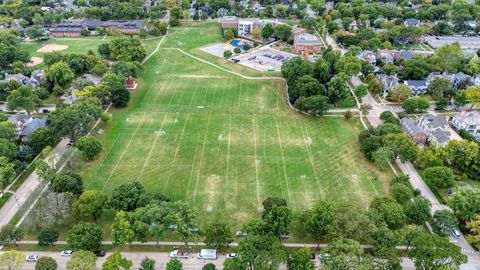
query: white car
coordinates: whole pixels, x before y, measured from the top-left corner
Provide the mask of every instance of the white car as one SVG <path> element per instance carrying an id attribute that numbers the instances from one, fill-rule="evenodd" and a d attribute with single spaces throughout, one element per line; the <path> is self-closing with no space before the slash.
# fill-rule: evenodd
<path id="1" fill-rule="evenodd" d="M 238 254 L 234 253 L 229 253 L 228 255 L 227 253 L 227 258 L 234 258 L 238 257 Z"/>
<path id="2" fill-rule="evenodd" d="M 26 257 L 26 261 L 29 262 L 37 262 L 39 258 L 39 256 L 37 255 L 29 255 Z"/>
<path id="3" fill-rule="evenodd" d="M 71 256 L 73 253 L 73 251 L 71 250 L 65 250 L 61 252 L 61 256 Z"/>

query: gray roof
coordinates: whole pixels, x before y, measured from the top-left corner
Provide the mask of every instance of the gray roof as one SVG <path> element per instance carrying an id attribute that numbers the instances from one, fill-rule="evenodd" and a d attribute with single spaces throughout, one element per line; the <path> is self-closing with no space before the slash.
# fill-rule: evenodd
<path id="1" fill-rule="evenodd" d="M 7 121 L 11 123 L 17 124 L 19 122 L 24 122 L 31 118 L 33 116 L 25 114 L 20 114 L 16 113 L 18 114 L 11 115 L 8 119 Z"/>
<path id="2" fill-rule="evenodd" d="M 321 44 L 319 39 L 316 36 L 308 34 L 305 34 L 301 35 L 296 35 L 294 39 L 295 43 L 300 44 L 319 45 Z"/>
<path id="3" fill-rule="evenodd" d="M 83 27 L 79 25 L 67 24 L 58 24 L 60 25 L 56 25 L 48 30 L 51 32 L 82 32 L 80 31 L 84 28 Z"/>
<path id="4" fill-rule="evenodd" d="M 453 81 L 457 81 L 459 82 L 469 78 L 470 78 L 472 77 L 462 72 L 457 72 L 459 73 L 456 73 L 452 79 Z"/>
<path id="5" fill-rule="evenodd" d="M 20 135 L 23 136 L 28 136 L 33 132 L 38 129 L 46 126 L 47 119 L 45 118 L 34 118 L 33 120 L 27 123 L 25 127 L 22 131 Z"/>
<path id="6" fill-rule="evenodd" d="M 435 138 L 437 142 L 442 144 L 443 143 L 448 142 L 450 140 L 451 134 L 449 131 L 439 130 L 437 130 L 432 133 L 432 134 Z"/>
<path id="7" fill-rule="evenodd" d="M 407 19 L 403 22 L 406 22 L 404 23 L 410 26 L 416 25 L 420 22 L 419 21 L 418 19 L 410 18 L 412 19 Z"/>
<path id="8" fill-rule="evenodd" d="M 422 129 L 410 118 L 405 117 L 400 120 L 400 124 L 406 131 L 410 136 L 413 136 L 420 133 L 424 133 Z"/>
<path id="9" fill-rule="evenodd" d="M 426 125 L 431 129 L 435 129 L 448 126 L 448 122 L 442 117 L 434 115 L 425 115 L 427 116 L 422 116 L 420 119 L 420 121 L 425 122 Z"/>
<path id="10" fill-rule="evenodd" d="M 413 58 L 413 54 L 409 51 L 407 50 L 403 50 L 398 53 L 398 57 L 401 59 L 409 60 Z"/>
<path id="11" fill-rule="evenodd" d="M 455 116 L 454 117 L 458 119 L 464 123 L 468 125 L 479 126 L 480 124 L 480 113 L 477 111 L 472 111 L 470 112 L 463 112 Z"/>
<path id="12" fill-rule="evenodd" d="M 426 80 L 406 80 L 405 83 L 409 86 L 413 88 L 425 88 L 427 87 Z"/>

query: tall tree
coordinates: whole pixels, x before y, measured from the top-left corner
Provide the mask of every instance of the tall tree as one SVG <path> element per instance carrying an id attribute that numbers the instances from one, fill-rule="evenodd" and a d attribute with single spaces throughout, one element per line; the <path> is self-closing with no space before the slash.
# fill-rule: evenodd
<path id="1" fill-rule="evenodd" d="M 1 254 L 0 255 L 0 269 L 11 270 L 20 270 L 25 260 L 25 256 L 24 253 L 17 251 L 13 250 L 11 251 L 7 251 Z"/>
<path id="2" fill-rule="evenodd" d="M 72 248 L 77 249 L 88 250 L 93 251 L 99 248 L 101 244 L 102 238 L 102 232 L 101 228 L 97 225 L 92 223 L 80 222 L 75 225 L 69 232 L 67 238 L 67 242 Z"/>
<path id="3" fill-rule="evenodd" d="M 38 97 L 33 91 L 31 87 L 27 86 L 23 86 L 11 91 L 9 96 L 7 98 L 7 106 L 9 110 L 19 110 L 24 109 L 29 115 L 33 111 L 37 109 L 41 105 L 41 101 Z"/>
<path id="4" fill-rule="evenodd" d="M 335 207 L 333 203 L 329 201 L 322 200 L 317 203 L 314 208 L 306 211 L 303 218 L 305 228 L 307 232 L 315 241 L 319 242 L 323 238 L 329 236 L 333 236 L 337 230 L 337 223 L 335 217 Z"/>
<path id="5" fill-rule="evenodd" d="M 73 203 L 72 208 L 73 215 L 81 219 L 88 218 L 92 218 L 95 220 L 100 217 L 102 213 L 106 203 L 108 199 L 102 192 L 95 190 L 85 190 L 80 196 L 77 200 Z"/>
<path id="6" fill-rule="evenodd" d="M 67 270 L 96 270 L 96 264 L 97 258 L 94 253 L 90 251 L 80 250 L 78 251 L 73 253 L 72 257 L 70 259 L 67 263 Z"/>
<path id="7" fill-rule="evenodd" d="M 219 222 L 215 222 L 208 225 L 205 230 L 205 242 L 208 247 L 213 247 L 219 250 L 223 250 L 226 247 L 233 241 L 232 236 L 231 238 L 232 233 L 230 229 L 227 224 Z"/>
<path id="8" fill-rule="evenodd" d="M 130 220 L 130 213 L 122 211 L 118 211 L 116 215 L 115 219 L 111 227 L 111 237 L 112 235 L 114 245 L 122 245 L 129 244 L 133 241 L 135 236 L 135 232 L 131 221 Z"/>
<path id="9" fill-rule="evenodd" d="M 118 251 L 116 251 L 108 257 L 102 265 L 102 270 L 118 270 L 120 269 L 127 270 L 131 268 L 133 264 L 132 261 L 125 258 L 120 255 L 122 254 Z"/>
<path id="10" fill-rule="evenodd" d="M 287 262 L 287 266 L 289 270 L 311 270 L 315 269 L 315 266 L 313 261 L 311 260 L 310 255 L 310 250 L 307 248 L 303 248 L 298 250 L 289 258 Z"/>
<path id="11" fill-rule="evenodd" d="M 65 87 L 72 82 L 75 77 L 74 73 L 68 64 L 62 61 L 53 64 L 47 69 L 46 73 L 48 80 L 59 86 L 63 88 Z"/>

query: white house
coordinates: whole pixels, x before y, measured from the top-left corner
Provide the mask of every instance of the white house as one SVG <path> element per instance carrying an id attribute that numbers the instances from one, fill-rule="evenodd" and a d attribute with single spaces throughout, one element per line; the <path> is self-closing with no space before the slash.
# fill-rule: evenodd
<path id="1" fill-rule="evenodd" d="M 454 127 L 458 130 L 462 130 L 463 129 L 475 136 L 480 134 L 480 113 L 477 111 L 473 111 L 469 112 L 465 111 L 462 111 L 462 112 L 452 117 L 451 122 Z"/>

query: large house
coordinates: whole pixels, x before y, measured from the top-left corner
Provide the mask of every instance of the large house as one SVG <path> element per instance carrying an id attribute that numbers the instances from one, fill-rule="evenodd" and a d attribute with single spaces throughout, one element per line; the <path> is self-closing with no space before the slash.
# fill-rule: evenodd
<path id="1" fill-rule="evenodd" d="M 254 29 L 262 29 L 266 24 L 270 24 L 274 26 L 279 23 L 276 21 L 270 20 L 248 19 L 240 19 L 235 16 L 225 16 L 219 19 L 220 28 L 224 29 L 232 29 L 237 30 L 237 34 L 241 36 L 247 36 L 251 34 Z"/>
<path id="2" fill-rule="evenodd" d="M 376 76 L 382 85 L 383 90 L 384 92 L 384 96 L 386 96 L 389 91 L 396 89 L 399 85 L 399 79 L 394 75 L 389 75 L 385 74 L 381 73 L 383 74 L 377 74 Z"/>
<path id="3" fill-rule="evenodd" d="M 13 80 L 19 83 L 19 84 L 29 86 L 35 89 L 46 82 L 46 75 L 44 71 L 42 70 L 35 70 L 31 73 L 30 77 L 28 77 L 22 74 L 10 74 L 6 73 L 5 76 L 4 80 L 0 80 L 0 83 L 3 83 L 8 82 Z"/>
<path id="4" fill-rule="evenodd" d="M 451 83 L 453 88 L 458 89 L 460 85 L 462 82 L 466 82 L 471 85 L 473 84 L 472 77 L 462 72 L 457 72 L 452 78 Z"/>
<path id="5" fill-rule="evenodd" d="M 49 30 L 51 35 L 57 37 L 77 37 L 81 36 L 82 29 L 87 29 L 91 32 L 95 32 L 98 28 L 113 30 L 118 31 L 124 34 L 139 34 L 141 29 L 146 29 L 145 23 L 141 20 L 131 20 L 123 21 L 111 20 L 107 21 L 93 20 L 82 20 L 77 22 L 58 24 L 53 25 Z"/>
<path id="6" fill-rule="evenodd" d="M 404 84 L 410 87 L 414 95 L 426 94 L 428 91 L 428 85 L 426 81 L 427 80 L 406 80 L 405 79 Z"/>
<path id="7" fill-rule="evenodd" d="M 109 20 L 98 26 L 98 27 L 103 29 L 106 30 L 112 30 L 117 31 L 124 34 L 139 34 L 141 29 L 146 29 L 146 27 L 145 23 L 141 20 L 131 20 L 125 21 L 113 20 Z"/>
<path id="8" fill-rule="evenodd" d="M 404 22 L 404 25 L 408 27 L 419 27 L 420 25 L 420 20 L 412 18 L 408 19 L 407 18 Z"/>
<path id="9" fill-rule="evenodd" d="M 395 60 L 411 60 L 413 57 L 413 53 L 407 50 L 401 50 L 395 54 Z"/>
<path id="10" fill-rule="evenodd" d="M 378 50 L 376 54 L 376 58 L 381 60 L 384 64 L 393 64 L 394 62 L 394 58 L 393 54 L 389 51 L 383 50 Z"/>
<path id="11" fill-rule="evenodd" d="M 462 129 L 467 131 L 471 134 L 477 137 L 480 137 L 480 113 L 477 111 L 465 112 L 467 111 L 462 111 L 461 113 L 456 115 L 452 117 L 451 122 L 454 127 L 458 130 L 462 130 Z"/>
<path id="12" fill-rule="evenodd" d="M 315 36 L 310 34 L 298 34 L 294 36 L 294 51 L 297 53 L 315 53 L 321 50 L 321 43 L 319 39 Z"/>
<path id="13" fill-rule="evenodd" d="M 47 119 L 45 118 L 34 118 L 30 115 L 20 114 L 17 114 L 10 116 L 7 121 L 11 123 L 15 124 L 15 130 L 19 137 L 23 139 L 23 138 L 27 137 L 36 130 L 40 128 L 45 127 Z"/>
<path id="14" fill-rule="evenodd" d="M 425 132 L 410 118 L 405 117 L 400 120 L 400 125 L 404 131 L 404 132 L 408 134 L 411 139 L 417 144 L 425 144 L 427 140 L 427 136 Z"/>
<path id="15" fill-rule="evenodd" d="M 434 115 L 427 115 L 419 117 L 419 125 L 422 130 L 427 134 L 429 142 L 432 144 L 442 146 L 446 146 L 451 139 L 452 136 L 448 122 L 442 117 Z"/>
<path id="16" fill-rule="evenodd" d="M 362 60 L 367 62 L 373 66 L 377 65 L 376 64 L 376 56 L 374 52 L 369 50 L 363 50 L 365 51 L 361 51 L 357 56 L 358 59 Z"/>

